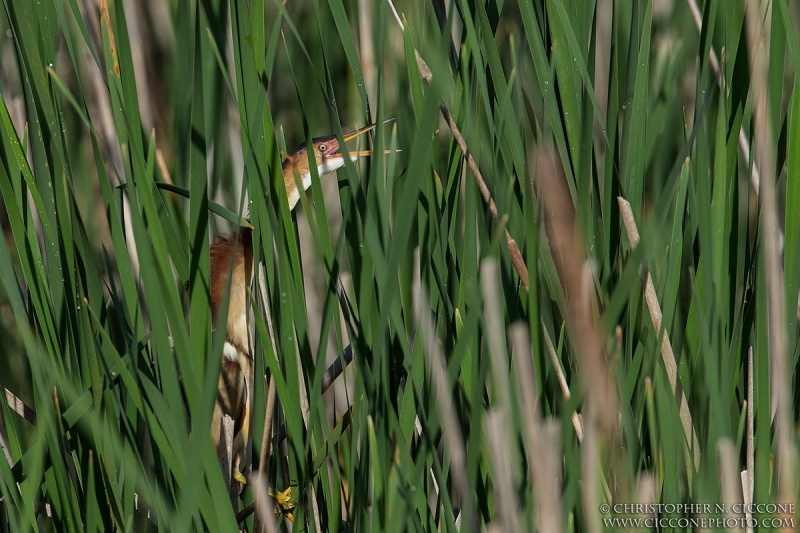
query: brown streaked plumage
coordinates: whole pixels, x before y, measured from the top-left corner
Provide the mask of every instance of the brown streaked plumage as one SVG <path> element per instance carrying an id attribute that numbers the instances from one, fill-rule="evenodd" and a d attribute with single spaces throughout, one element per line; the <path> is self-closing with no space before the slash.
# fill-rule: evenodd
<path id="1" fill-rule="evenodd" d="M 250 437 L 250 422 L 253 376 L 252 359 L 249 354 L 248 301 L 247 294 L 253 278 L 252 228 L 240 227 L 229 235 L 216 238 L 210 248 L 211 274 L 211 302 L 213 322 L 217 328 L 223 323 L 220 308 L 230 286 L 230 295 L 228 313 L 224 320 L 226 333 L 218 391 L 211 431 L 217 451 L 219 447 L 221 424 L 223 415 L 229 415 L 234 421 L 234 440 L 231 452 L 233 477 L 242 484 L 247 482 L 242 474 L 246 445 Z M 282 167 L 285 185 L 290 209 L 294 209 L 300 197 L 298 183 L 302 184 L 304 190 L 311 185 L 311 175 L 306 145 L 302 144 L 284 160 Z M 339 152 L 340 144 L 334 135 L 312 139 L 312 146 L 319 177 L 344 166 L 344 156 Z M 371 125 L 343 136 L 345 142 L 373 129 L 376 125 Z M 352 160 L 363 155 L 369 155 L 373 151 L 356 151 L 349 154 Z"/>

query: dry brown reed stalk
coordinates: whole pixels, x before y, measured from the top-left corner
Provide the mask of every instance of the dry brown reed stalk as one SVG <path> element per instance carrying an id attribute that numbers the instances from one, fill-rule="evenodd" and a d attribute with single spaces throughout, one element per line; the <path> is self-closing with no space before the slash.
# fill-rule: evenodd
<path id="1" fill-rule="evenodd" d="M 535 498 L 538 504 L 537 522 L 539 530 L 556 533 L 565 531 L 563 520 L 562 487 L 562 475 L 563 453 L 561 442 L 561 424 L 557 419 L 549 418 L 544 420 L 539 433 L 539 454 L 540 459 L 537 465 L 534 483 L 539 488 L 535 488 Z"/>
<path id="2" fill-rule="evenodd" d="M 440 102 L 440 110 L 464 156 L 470 169 L 472 172 L 482 196 L 496 222 L 498 220 L 498 212 L 482 174 L 478 168 L 459 129 L 444 102 Z M 511 236 L 507 229 L 504 229 L 510 256 L 513 265 L 518 274 L 525 289 L 529 291 L 529 277 L 527 267 L 518 246 L 516 242 Z M 430 78 L 425 80 L 430 84 Z M 418 64 L 420 59 L 418 56 Z"/>
<path id="3" fill-rule="evenodd" d="M 607 121 L 609 75 L 611 71 L 611 49 L 613 12 L 613 0 L 598 0 L 596 10 L 595 64 L 594 73 L 594 90 L 599 109 L 599 113 L 604 123 Z M 604 133 L 595 118 L 595 139 L 604 153 L 605 144 Z M 602 167 L 599 161 L 598 168 Z"/>
<path id="4" fill-rule="evenodd" d="M 734 443 L 728 438 L 721 438 L 717 444 L 718 458 L 718 465 L 720 476 L 722 502 L 726 510 L 736 509 L 735 504 L 741 509 L 742 497 L 740 478 L 737 474 L 738 472 L 737 459 L 737 452 Z M 732 518 L 743 519 L 743 515 L 737 516 L 729 513 L 725 518 Z M 738 527 L 730 528 L 729 531 L 742 531 L 742 527 Z M 736 524 L 742 524 L 737 521 Z"/>
<path id="5" fill-rule="evenodd" d="M 564 458 L 560 440 L 561 430 L 558 420 L 550 419 L 543 422 L 536 398 L 537 394 L 531 355 L 531 344 L 527 328 L 522 322 L 510 325 L 508 333 L 513 355 L 513 361 L 516 366 L 517 385 L 523 410 L 522 427 L 527 461 L 533 485 L 534 499 L 536 506 L 536 523 L 539 531 L 557 533 L 565 531 L 562 517 L 561 476 L 561 465 Z"/>
<path id="6" fill-rule="evenodd" d="M 261 444 L 259 467 L 255 476 L 264 482 L 255 484 L 256 502 L 256 512 L 255 527 L 257 531 L 268 527 L 262 519 L 263 514 L 268 515 L 272 512 L 271 508 L 264 509 L 262 505 L 269 505 L 267 477 L 269 470 L 269 461 L 271 457 L 271 446 L 272 428 L 276 406 L 276 388 L 274 379 L 270 379 L 268 388 L 266 409 Z M 266 293 L 266 283 L 263 264 L 258 265 L 258 289 L 260 296 L 261 307 L 260 311 L 265 318 L 273 353 L 278 354 L 274 334 L 273 326 Z M 272 518 L 274 523 L 274 515 Z"/>
<path id="7" fill-rule="evenodd" d="M 568 401 L 571 397 L 571 392 L 567 383 L 564 371 L 549 334 L 543 320 L 540 316 L 540 322 L 546 347 L 555 371 L 563 396 Z M 571 417 L 579 442 L 582 442 L 584 434 L 583 423 L 580 416 L 577 411 L 574 411 Z"/>
<path id="8" fill-rule="evenodd" d="M 450 472 L 462 506 L 462 512 L 473 526 L 478 523 L 472 493 L 466 476 L 466 449 L 451 394 L 451 388 L 447 378 L 445 359 L 436 337 L 434 320 L 426 303 L 430 301 L 426 288 L 420 288 L 414 306 L 419 326 L 418 333 L 421 331 L 426 361 L 430 375 L 431 385 L 442 429 L 444 443 L 450 455 Z M 439 480 L 439 486 L 444 486 L 443 480 Z"/>
<path id="9" fill-rule="evenodd" d="M 763 251 L 766 268 L 768 338 L 770 366 L 771 405 L 774 414 L 778 481 L 778 497 L 781 503 L 796 503 L 795 452 L 792 442 L 792 420 L 790 395 L 786 331 L 784 316 L 784 277 L 781 262 L 780 225 L 775 187 L 776 173 L 775 162 L 776 154 L 767 101 L 767 68 L 769 56 L 771 9 L 772 1 L 745 1 L 745 17 L 751 73 L 751 85 L 754 108 L 754 137 L 759 141 L 755 144 L 754 157 L 761 171 L 760 194 L 762 223 L 761 223 Z"/>
<path id="10" fill-rule="evenodd" d="M 754 481 L 754 395 L 753 386 L 754 382 L 753 371 L 753 351 L 752 346 L 748 348 L 747 398 L 745 405 L 747 412 L 746 434 L 745 438 L 746 456 L 746 469 L 740 472 L 743 502 L 745 505 L 746 533 L 754 532 L 750 522 L 752 516 L 749 505 L 753 503 Z"/>
<path id="11" fill-rule="evenodd" d="M 754 485 L 754 386 L 753 363 L 753 351 L 752 346 L 748 349 L 748 377 L 747 400 L 747 418 L 746 441 L 746 461 L 747 483 L 743 483 L 744 491 L 744 497 L 747 503 L 752 502 Z"/>
<path id="12" fill-rule="evenodd" d="M 303 377 L 304 373 L 298 346 L 295 346 L 295 354 L 298 376 L 300 376 L 299 383 L 299 401 L 303 418 L 304 427 L 308 430 L 310 406 L 307 391 Z M 317 533 L 321 533 L 321 526 L 319 509 L 313 482 L 309 482 L 308 489 L 308 498 L 309 500 L 315 527 Z M 296 340 L 296 331 L 294 337 Z"/>
<path id="13" fill-rule="evenodd" d="M 98 141 L 107 169 L 108 176 L 114 187 L 122 184 L 123 160 L 112 110 L 108 86 L 100 66 L 95 61 L 89 48 L 83 48 L 82 55 L 94 94 L 91 100 L 95 105 L 87 105 L 87 113 L 98 134 Z M 131 217 L 131 206 L 127 195 L 122 194 L 122 203 L 123 230 L 125 231 L 125 239 L 134 279 L 140 279 L 140 266 Z M 79 6 L 92 45 L 96 51 L 103 49 L 100 37 L 100 19 L 102 6 L 92 0 L 82 0 Z M 144 306 L 143 292 L 140 290 L 140 304 Z M 106 7 L 105 16 L 109 16 Z"/>
<path id="14" fill-rule="evenodd" d="M 499 508 L 499 519 L 502 525 L 502 531 L 510 533 L 518 533 L 520 529 L 516 492 L 514 488 L 514 474 L 509 449 L 509 442 L 507 438 L 509 425 L 508 414 L 505 409 L 499 408 L 487 412 L 484 419 L 485 435 L 489 445 L 491 466 L 494 474 L 492 479 Z"/>
<path id="15" fill-rule="evenodd" d="M 593 292 L 591 272 L 585 266 L 585 256 L 575 222 L 574 209 L 563 170 L 551 150 L 544 148 L 539 150 L 536 159 L 535 185 L 543 206 L 543 216 L 548 242 L 567 304 L 567 325 L 576 354 L 581 365 L 581 374 L 588 393 L 587 414 L 600 424 L 605 435 L 613 439 L 617 435 L 619 414 L 616 389 L 608 369 L 600 328 L 593 306 L 592 296 Z"/>
<path id="16" fill-rule="evenodd" d="M 509 371 L 507 353 L 503 337 L 504 321 L 499 297 L 501 293 L 498 283 L 499 269 L 495 258 L 486 258 L 480 264 L 480 282 L 484 306 L 485 333 L 488 343 L 492 371 L 493 391 L 496 400 L 485 421 L 485 429 L 491 452 L 491 460 L 494 473 L 494 484 L 500 506 L 500 514 L 504 527 L 504 531 L 515 532 L 519 531 L 518 506 L 516 494 L 514 489 L 515 477 L 512 465 L 516 455 L 516 445 L 512 446 L 515 441 L 510 430 L 510 420 L 511 404 Z"/>
<path id="17" fill-rule="evenodd" d="M 495 221 L 499 221 L 497 207 L 486 184 L 485 180 L 470 151 L 446 104 L 442 100 L 439 104 L 441 113 L 460 149 L 475 179 L 481 194 Z M 516 242 L 511 236 L 507 229 L 504 229 L 511 261 L 525 289 L 529 291 L 529 278 L 527 266 Z M 414 51 L 418 69 L 421 79 L 430 85 L 432 78 L 432 73 L 424 60 L 415 47 Z M 402 22 L 398 19 L 398 23 L 402 32 L 404 28 Z M 396 13 L 392 1 L 388 0 L 392 10 Z"/>
<path id="18" fill-rule="evenodd" d="M 600 502 L 599 494 L 600 450 L 605 445 L 610 452 L 612 468 L 608 470 L 614 478 L 611 484 L 616 493 L 622 488 L 617 483 L 625 484 L 627 475 L 614 473 L 618 467 L 622 472 L 626 468 L 618 444 L 620 437 L 618 399 L 616 389 L 608 367 L 600 328 L 593 304 L 593 276 L 591 268 L 585 260 L 584 250 L 575 221 L 574 207 L 561 164 L 550 148 L 539 148 L 536 157 L 535 186 L 541 202 L 546 235 L 567 305 L 567 327 L 579 365 L 581 378 L 587 393 L 584 422 L 584 439 L 581 445 L 581 469 L 585 477 L 581 495 L 587 530 L 593 533 L 601 531 Z"/>
<path id="19" fill-rule="evenodd" d="M 4 387 L 1 386 L 6 402 L 10 409 L 18 414 L 29 423 L 35 426 L 37 422 L 36 412 L 10 391 Z M 146 503 L 142 501 L 138 494 L 134 493 L 134 509 L 153 523 L 157 525 L 157 518 L 151 509 Z M 34 502 L 35 512 L 48 517 L 52 517 L 52 509 L 50 503 Z M 0 445 L 6 453 L 6 457 L 10 468 L 14 466 L 7 452 L 8 449 L 0 431 Z M 65 453 L 69 458 L 73 452 L 67 439 L 63 437 L 62 441 Z M 0 427 L 5 427 L 4 418 L 0 409 Z M 1 496 L 0 501 L 4 501 Z"/>
<path id="20" fill-rule="evenodd" d="M 584 521 L 586 525 L 586 530 L 590 533 L 601 533 L 602 529 L 599 508 L 601 502 L 599 492 L 599 482 L 596 478 L 600 467 L 598 429 L 597 424 L 590 419 L 584 434 L 584 440 L 581 445 L 580 462 L 581 470 L 584 474 L 584 484 L 581 491 L 581 502 L 583 506 Z"/>
<path id="21" fill-rule="evenodd" d="M 3 388 L 4 394 L 9 407 L 35 426 L 36 420 L 36 414 L 16 396 L 7 389 Z M 3 435 L 3 431 L 0 431 L 0 446 L 3 450 L 9 469 L 13 471 L 14 464 L 10 449 Z M 48 517 L 52 517 L 52 509 L 49 503 L 34 502 L 34 508 L 37 513 Z M 0 409 L 0 428 L 7 428 L 3 409 Z M 6 503 L 14 505 L 13 501 L 10 497 L 6 499 L 0 494 L 0 502 Z M 18 491 L 20 487 L 20 482 L 15 481 Z M 68 444 L 67 440 L 64 445 Z M 90 457 L 92 452 L 90 449 Z"/>
<path id="22" fill-rule="evenodd" d="M 750 523 L 752 516 L 751 509 L 750 505 L 753 503 L 752 498 L 752 493 L 748 491 L 748 485 L 749 481 L 748 477 L 748 473 L 746 470 L 741 472 L 741 478 L 743 490 L 743 502 L 745 506 L 746 533 L 753 533 L 753 529 Z"/>
<path id="23" fill-rule="evenodd" d="M 636 493 L 636 503 L 641 504 L 652 504 L 656 503 L 657 493 L 657 485 L 656 480 L 652 474 L 644 472 L 640 475 L 637 484 L 638 485 Z"/>
<path id="24" fill-rule="evenodd" d="M 497 282 L 499 274 L 499 269 L 496 259 L 490 257 L 482 260 L 480 266 L 480 283 L 484 307 L 485 333 L 488 343 L 493 379 L 498 408 L 505 410 L 510 409 L 509 376 L 509 370 L 507 362 L 507 352 L 502 333 L 505 329 L 499 296 L 501 292 Z"/>
<path id="25" fill-rule="evenodd" d="M 231 453 L 233 445 L 234 421 L 229 415 L 223 415 L 220 430 L 221 433 L 219 443 L 218 458 L 222 472 L 223 480 L 235 511 L 236 509 L 236 501 L 238 497 L 238 489 L 234 494 L 234 489 L 238 487 L 238 483 L 232 483 L 232 458 Z"/>
<path id="26" fill-rule="evenodd" d="M 145 55 L 149 38 L 142 32 L 142 12 L 144 6 L 135 0 L 124 0 L 123 5 L 125 14 L 133 68 L 135 75 L 135 82 L 140 119 L 144 131 L 152 131 L 155 125 L 154 114 L 151 104 L 150 89 L 155 85 L 150 78 L 147 67 L 148 59 Z"/>
<path id="27" fill-rule="evenodd" d="M 359 63 L 361 68 L 368 100 L 373 103 L 377 101 L 376 83 L 377 79 L 377 70 L 375 54 L 375 48 L 372 44 L 373 29 L 372 22 L 374 18 L 374 12 L 375 6 L 373 2 L 358 2 L 359 20 L 359 31 L 360 59 Z"/>
<path id="28" fill-rule="evenodd" d="M 256 517 L 254 530 L 260 533 L 278 533 L 278 528 L 275 516 L 271 504 L 272 500 L 269 496 L 268 476 L 260 471 L 253 473 L 253 482 L 255 489 L 255 495 L 256 501 L 255 503 Z M 245 518 L 241 518 L 240 522 Z"/>
<path id="29" fill-rule="evenodd" d="M 420 307 L 419 296 L 421 292 L 421 285 L 420 262 L 419 248 L 415 248 L 413 255 L 412 289 L 413 307 L 415 315 L 419 317 L 419 311 Z M 433 467 L 429 468 L 430 479 L 435 490 L 429 495 L 430 509 L 435 513 L 435 505 L 440 495 L 440 487 L 435 474 Z M 414 430 L 420 438 L 423 434 L 423 429 L 418 414 L 415 418 Z M 456 518 L 456 523 L 460 523 L 463 514 L 459 514 Z M 419 323 L 418 319 L 415 323 Z"/>
<path id="30" fill-rule="evenodd" d="M 700 456 L 700 448 L 684 390 L 681 384 L 677 369 L 677 365 L 669 335 L 665 328 L 662 333 L 663 316 L 650 272 L 645 270 L 645 299 L 653 327 L 656 334 L 661 336 L 661 343 L 660 350 L 669 381 L 672 393 L 678 397 L 679 407 L 679 413 L 686 443 L 685 453 L 687 461 L 687 478 L 690 486 L 693 473 L 693 469 L 699 468 Z M 639 234 L 630 203 L 618 196 L 618 203 L 626 231 L 631 245 L 631 249 L 635 250 L 640 240 Z"/>

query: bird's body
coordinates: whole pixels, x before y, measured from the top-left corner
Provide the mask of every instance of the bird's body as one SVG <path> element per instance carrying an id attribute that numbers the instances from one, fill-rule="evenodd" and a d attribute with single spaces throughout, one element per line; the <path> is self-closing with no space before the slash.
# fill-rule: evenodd
<path id="1" fill-rule="evenodd" d="M 231 452 L 233 478 L 242 483 L 246 482 L 242 472 L 246 459 L 245 449 L 250 436 L 250 422 L 253 387 L 253 361 L 249 351 L 250 343 L 248 317 L 248 291 L 253 279 L 254 265 L 252 242 L 252 228 L 241 227 L 228 235 L 216 238 L 210 248 L 211 276 L 211 297 L 212 319 L 217 328 L 225 324 L 226 333 L 218 391 L 211 431 L 218 453 L 223 415 L 229 415 L 234 422 L 233 448 Z M 304 143 L 286 157 L 282 166 L 285 187 L 290 209 L 294 209 L 300 198 L 298 183 L 305 190 L 312 184 L 307 149 Z M 335 136 L 314 138 L 312 144 L 319 177 L 344 166 L 344 157 L 339 151 L 339 143 Z M 220 317 L 220 309 L 229 290 L 230 295 L 227 317 Z M 343 136 L 345 142 L 373 128 L 373 125 Z M 372 151 L 357 151 L 349 153 L 353 161 L 360 155 L 370 155 Z"/>
<path id="2" fill-rule="evenodd" d="M 241 464 L 246 444 L 249 438 L 253 374 L 252 358 L 249 353 L 249 337 L 247 291 L 252 280 L 253 265 L 252 246 L 252 229 L 242 226 L 238 231 L 216 239 L 211 247 L 211 303 L 213 324 L 220 324 L 219 312 L 229 286 L 230 293 L 226 331 L 218 393 L 211 429 L 218 452 L 223 414 L 230 416 L 234 422 L 231 456 L 234 477 L 241 482 L 244 478 L 241 473 Z"/>

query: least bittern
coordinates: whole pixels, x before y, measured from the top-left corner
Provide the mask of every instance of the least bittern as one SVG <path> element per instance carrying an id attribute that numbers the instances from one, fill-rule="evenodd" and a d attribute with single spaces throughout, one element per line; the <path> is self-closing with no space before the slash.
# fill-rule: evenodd
<path id="1" fill-rule="evenodd" d="M 250 434 L 250 422 L 253 376 L 253 362 L 249 349 L 247 292 L 252 282 L 254 271 L 252 241 L 252 227 L 241 227 L 228 235 L 216 238 L 210 247 L 212 319 L 217 328 L 221 325 L 220 310 L 229 286 L 230 294 L 228 313 L 225 322 L 226 332 L 217 397 L 211 431 L 218 453 L 223 414 L 230 416 L 234 422 L 233 448 L 231 452 L 232 464 L 232 477 L 243 484 L 247 481 L 242 473 L 243 465 L 242 459 Z M 309 164 L 311 157 L 304 142 L 293 152 L 288 154 L 282 164 L 283 177 L 290 210 L 295 207 L 300 198 L 299 184 L 306 190 L 311 184 L 312 176 Z M 313 154 L 319 177 L 343 167 L 345 162 L 337 137 L 332 135 L 312 139 Z M 345 142 L 373 129 L 374 124 L 342 136 Z M 371 150 L 348 152 L 354 162 L 358 156 L 372 154 Z"/>

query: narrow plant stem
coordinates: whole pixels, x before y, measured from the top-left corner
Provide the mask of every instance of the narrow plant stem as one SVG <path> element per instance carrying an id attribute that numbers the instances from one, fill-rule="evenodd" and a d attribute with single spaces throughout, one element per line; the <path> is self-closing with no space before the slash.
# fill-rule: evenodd
<path id="1" fill-rule="evenodd" d="M 656 488 L 656 480 L 652 474 L 645 472 L 639 476 L 637 491 L 637 503 L 648 505 L 656 503 L 656 497 L 657 493 Z"/>
<path id="2" fill-rule="evenodd" d="M 546 346 L 564 398 L 568 400 L 571 398 L 571 393 L 560 361 L 553 345 L 552 341 L 546 328 L 543 320 L 540 316 L 540 322 Z M 583 442 L 584 433 L 583 424 L 579 414 L 575 410 L 572 414 L 571 419 L 578 438 L 579 442 Z"/>
<path id="3" fill-rule="evenodd" d="M 260 533 L 277 533 L 278 529 L 277 523 L 273 512 L 270 507 L 270 503 L 268 483 L 268 477 L 260 471 L 255 473 L 253 482 L 256 488 L 255 493 L 256 500 L 254 504 L 256 512 L 256 524 L 258 528 L 254 529 Z M 240 523 L 244 518 L 238 520 Z"/>
<path id="4" fill-rule="evenodd" d="M 456 412 L 447 378 L 446 367 L 444 357 L 436 340 L 434 322 L 429 310 L 425 308 L 423 302 L 430 302 L 426 289 L 421 289 L 416 309 L 425 348 L 424 350 L 427 366 L 430 373 L 431 385 L 442 427 L 444 441 L 449 450 L 450 458 L 450 473 L 460 496 L 463 512 L 468 519 L 468 524 L 477 525 L 477 517 L 474 513 L 474 506 L 472 492 L 469 486 L 466 474 L 466 452 L 464 442 L 459 423 L 455 416 Z"/>
<path id="5" fill-rule="evenodd" d="M 24 403 L 24 402 L 10 391 L 4 387 L 3 388 L 4 396 L 9 407 L 32 425 L 36 425 L 37 419 L 35 411 Z"/>
<path id="6" fill-rule="evenodd" d="M 663 327 L 663 315 L 649 270 L 645 274 L 645 299 L 653 327 L 656 334 L 661 336 L 661 344 L 660 349 L 663 361 L 670 385 L 673 394 L 678 396 L 680 418 L 686 442 L 687 468 L 687 475 L 690 487 L 693 471 L 700 467 L 700 449 L 698 439 L 693 424 L 685 393 L 680 383 L 676 362 L 668 332 Z M 631 245 L 631 249 L 635 250 L 639 243 L 639 233 L 630 204 L 623 197 L 618 197 L 618 203 L 626 231 Z"/>
<path id="7" fill-rule="evenodd" d="M 750 510 L 750 506 L 752 503 L 752 495 L 748 492 L 749 478 L 749 474 L 747 470 L 745 470 L 740 473 L 742 488 L 743 486 L 743 502 L 745 506 L 746 532 L 748 533 L 752 533 L 753 529 L 749 522 L 752 520 L 752 514 Z"/>
<path id="8" fill-rule="evenodd" d="M 531 343 L 526 324 L 516 322 L 509 327 L 508 336 L 513 349 L 513 360 L 516 365 L 517 388 L 523 409 L 522 426 L 525 438 L 523 440 L 528 458 L 529 475 L 532 481 L 536 506 L 535 519 L 539 531 L 557 533 L 564 531 L 562 516 L 563 506 L 561 492 L 561 463 L 563 456 L 563 450 L 561 444 L 561 427 L 559 421 L 552 419 L 544 422 L 536 400 L 537 394 L 531 355 Z"/>
<path id="9" fill-rule="evenodd" d="M 753 363 L 753 351 L 752 346 L 748 350 L 748 376 L 747 399 L 747 440 L 746 445 L 748 482 L 746 486 L 747 490 L 746 496 L 752 501 L 754 485 L 754 466 L 755 462 L 754 451 L 754 386 Z"/>
<path id="10" fill-rule="evenodd" d="M 353 360 L 353 354 L 352 345 L 348 344 L 343 351 L 342 355 L 334 361 L 331 364 L 326 370 L 323 376 L 321 384 L 321 394 L 324 394 L 341 374 L 346 366 Z"/>
<path id="11" fill-rule="evenodd" d="M 598 486 L 599 482 L 595 473 L 599 470 L 598 444 L 597 425 L 589 424 L 586 429 L 583 442 L 580 449 L 581 470 L 586 473 L 587 478 L 581 491 L 581 502 L 585 509 L 584 514 L 584 519 L 586 523 L 586 530 L 590 533 L 601 533 L 601 518 L 599 512 L 600 499 Z"/>
<path id="12" fill-rule="evenodd" d="M 228 414 L 222 415 L 222 421 L 220 429 L 221 433 L 219 444 L 219 452 L 218 456 L 223 476 L 223 481 L 231 499 L 231 503 L 236 510 L 236 501 L 238 497 L 237 482 L 232 480 L 232 453 L 233 443 L 234 421 Z"/>
<path id="13" fill-rule="evenodd" d="M 763 257 L 766 271 L 768 341 L 770 366 L 770 382 L 772 410 L 775 415 L 776 452 L 778 479 L 778 499 L 784 503 L 794 503 L 796 498 L 795 491 L 796 484 L 794 450 L 792 442 L 792 418 L 787 355 L 783 282 L 784 278 L 781 258 L 780 229 L 775 184 L 775 149 L 769 117 L 767 82 L 767 67 L 770 55 L 770 26 L 772 1 L 745 1 L 745 17 L 750 64 L 752 69 L 751 85 L 754 108 L 755 136 L 758 140 L 754 154 L 762 173 L 759 198 L 761 203 Z"/>
<path id="14" fill-rule="evenodd" d="M 304 426 L 308 432 L 309 427 L 309 416 L 310 406 L 307 391 L 303 377 L 304 374 L 299 351 L 299 347 L 295 346 L 295 357 L 299 379 L 299 391 L 298 389 L 299 400 Z M 321 533 L 320 515 L 313 481 L 309 481 L 308 489 L 309 491 L 308 497 L 312 511 L 314 523 L 317 532 Z M 312 437 L 312 446 L 315 445 Z M 295 331 L 295 338 L 297 336 Z"/>
<path id="15" fill-rule="evenodd" d="M 271 447 L 272 427 L 276 405 L 276 388 L 274 378 L 269 380 L 259 462 L 259 466 L 256 476 L 256 504 L 257 510 L 256 522 L 260 522 L 260 528 L 270 530 L 270 524 L 263 519 L 263 515 L 270 515 L 268 492 L 269 461 L 271 457 Z M 258 267 L 258 289 L 260 293 L 261 310 L 265 318 L 272 348 L 277 357 L 277 349 L 271 315 L 266 294 L 266 282 L 264 272 L 264 265 L 260 263 Z M 274 516 L 272 516 L 272 522 L 274 522 Z"/>
<path id="16" fill-rule="evenodd" d="M 743 126 L 740 126 L 738 141 L 738 145 L 746 167 L 751 169 L 751 185 L 755 193 L 758 194 L 760 186 L 760 174 L 757 163 L 753 162 L 751 168 L 750 147 L 750 143 Z M 709 61 L 711 68 L 720 91 L 725 89 L 725 81 L 722 75 L 719 61 L 715 50 L 712 44 L 709 50 Z M 699 34 L 702 32 L 702 15 L 697 5 L 696 0 L 686 0 Z"/>
<path id="17" fill-rule="evenodd" d="M 493 258 L 486 258 L 481 263 L 480 271 L 481 289 L 484 305 L 484 318 L 492 371 L 493 393 L 496 397 L 495 406 L 485 420 L 486 435 L 490 446 L 495 485 L 505 531 L 515 532 L 519 530 L 517 497 L 513 488 L 516 484 L 515 476 L 511 465 L 515 463 L 516 447 L 511 445 L 514 440 L 510 430 L 511 397 L 507 349 L 504 345 L 503 337 L 504 325 L 499 296 L 500 288 L 497 282 L 499 275 L 497 260 Z"/>
<path id="18" fill-rule="evenodd" d="M 748 350 L 747 398 L 746 402 L 747 414 L 746 443 L 746 469 L 740 473 L 742 490 L 743 502 L 745 504 L 746 532 L 752 533 L 753 529 L 750 523 L 752 516 L 749 506 L 753 503 L 754 481 L 754 411 L 753 405 L 754 397 L 753 384 L 754 386 L 753 365 L 753 350 L 751 345 Z"/>
<path id="19" fill-rule="evenodd" d="M 484 421 L 486 438 L 489 445 L 490 457 L 493 473 L 493 484 L 500 511 L 500 520 L 504 532 L 516 533 L 520 531 L 520 527 L 517 512 L 517 500 L 513 482 L 514 478 L 508 448 L 509 442 L 505 439 L 508 432 L 509 421 L 505 409 L 499 408 L 486 414 Z"/>
<path id="20" fill-rule="evenodd" d="M 737 451 L 731 439 L 726 437 L 719 440 L 717 447 L 718 457 L 718 465 L 720 476 L 720 484 L 722 501 L 731 514 L 725 516 L 740 520 L 746 518 L 742 514 L 732 512 L 736 509 L 741 509 L 742 500 L 741 479 L 738 475 L 737 460 Z M 741 526 L 737 529 L 741 532 Z"/>

